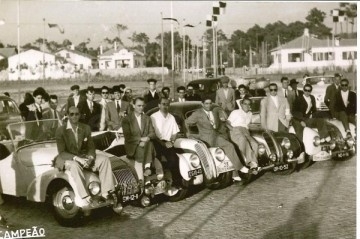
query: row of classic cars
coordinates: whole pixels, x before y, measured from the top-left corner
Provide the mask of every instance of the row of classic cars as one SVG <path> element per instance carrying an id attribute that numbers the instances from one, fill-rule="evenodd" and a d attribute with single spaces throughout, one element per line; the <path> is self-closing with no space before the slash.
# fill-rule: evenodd
<path id="1" fill-rule="evenodd" d="M 196 126 L 188 126 L 184 122 L 195 110 L 202 107 L 201 102 L 184 102 L 180 103 L 172 103 L 169 110 L 174 116 L 179 126 L 181 133 L 174 143 L 175 149 L 179 158 L 179 168 L 181 176 L 181 184 L 170 192 L 168 188 L 174 188 L 172 175 L 166 168 L 166 158 L 161 159 L 165 168 L 165 177 L 159 181 L 154 175 L 144 179 L 147 183 L 140 181 L 136 171 L 137 166 L 133 161 L 126 158 L 124 146 L 124 139 L 121 132 L 94 132 L 92 136 L 99 154 L 105 154 L 110 158 L 114 177 L 117 183 L 116 188 L 117 201 L 112 204 L 100 203 L 101 187 L 97 173 L 85 172 L 86 184 L 94 203 L 83 209 L 78 203 L 78 197 L 77 186 L 74 182 L 70 173 L 66 171 L 60 171 L 53 166 L 53 161 L 57 153 L 56 141 L 54 137 L 56 128 L 47 126 L 62 123 L 52 120 L 46 120 L 34 122 L 7 122 L 6 132 L 2 131 L 6 138 L 0 142 L 0 179 L 1 193 L 18 197 L 25 197 L 29 200 L 37 202 L 49 202 L 52 207 L 55 218 L 62 226 L 74 226 L 83 222 L 82 217 L 90 214 L 93 209 L 101 207 L 112 207 L 115 212 L 120 213 L 123 207 L 130 203 L 138 203 L 143 206 L 147 206 L 151 204 L 156 195 L 162 194 L 167 195 L 170 201 L 177 201 L 185 198 L 190 187 L 202 184 L 211 189 L 219 189 L 227 186 L 232 183 L 232 172 L 234 168 L 231 162 L 222 149 L 218 147 L 209 147 L 197 138 L 198 131 Z M 317 132 L 309 128 L 305 128 L 304 139 L 298 139 L 295 134 L 266 131 L 261 128 L 259 114 L 261 97 L 252 97 L 252 105 L 253 117 L 250 127 L 250 131 L 255 140 L 259 143 L 258 156 L 259 165 L 262 169 L 261 173 L 270 170 L 277 174 L 290 174 L 299 166 L 305 167 L 314 161 L 319 161 L 331 159 L 348 159 L 355 154 L 355 143 L 353 139 L 347 139 L 341 124 L 336 120 L 328 120 L 327 124 L 330 134 L 334 140 L 329 143 L 321 144 Z M 219 79 L 205 79 L 191 82 L 190 84 L 198 84 L 198 88 L 210 94 L 216 91 Z M 41 137 L 34 138 L 29 134 L 35 126 L 39 128 Z M 249 174 L 242 175 L 243 181 L 248 182 L 257 176 Z M 6 98 L 7 105 L 14 105 L 13 109 L 18 110 L 16 104 L 10 98 Z M 247 162 L 246 157 L 239 151 L 238 153 L 242 161 Z M 150 115 L 159 109 L 154 108 L 146 113 Z M 352 125 L 353 136 L 356 130 Z"/>

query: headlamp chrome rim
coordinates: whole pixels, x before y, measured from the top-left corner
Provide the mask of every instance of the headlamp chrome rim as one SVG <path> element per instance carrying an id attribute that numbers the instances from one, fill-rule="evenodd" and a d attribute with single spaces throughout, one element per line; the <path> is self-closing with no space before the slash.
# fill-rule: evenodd
<path id="1" fill-rule="evenodd" d="M 259 144 L 258 147 L 258 154 L 261 155 L 265 154 L 266 150 L 265 146 L 263 144 Z"/>
<path id="2" fill-rule="evenodd" d="M 190 159 L 190 163 L 192 167 L 196 168 L 200 166 L 200 160 L 197 154 L 191 154 Z"/>
<path id="3" fill-rule="evenodd" d="M 225 157 L 225 153 L 223 149 L 219 148 L 216 148 L 215 151 L 215 158 L 219 161 L 221 162 L 224 161 Z"/>
<path id="4" fill-rule="evenodd" d="M 101 191 L 101 187 L 99 182 L 95 181 L 93 181 L 89 183 L 88 187 L 89 193 L 93 196 L 99 195 Z"/>
<path id="5" fill-rule="evenodd" d="M 313 139 L 313 142 L 314 146 L 319 146 L 321 142 L 320 139 L 320 137 L 319 136 L 315 136 Z"/>
<path id="6" fill-rule="evenodd" d="M 290 138 L 284 137 L 281 144 L 285 149 L 290 149 L 291 145 L 291 141 L 288 139 Z"/>

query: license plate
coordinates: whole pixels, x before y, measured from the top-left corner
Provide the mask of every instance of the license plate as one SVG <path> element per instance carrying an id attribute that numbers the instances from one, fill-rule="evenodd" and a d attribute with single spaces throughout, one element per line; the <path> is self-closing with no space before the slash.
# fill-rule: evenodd
<path id="1" fill-rule="evenodd" d="M 124 202 L 133 201 L 139 199 L 139 195 L 137 192 L 136 194 L 126 195 L 122 197 L 122 201 Z"/>
<path id="2" fill-rule="evenodd" d="M 202 169 L 201 168 L 197 168 L 199 169 L 191 170 L 189 171 L 188 174 L 189 177 L 193 177 L 199 175 L 203 174 L 202 173 Z"/>
<path id="3" fill-rule="evenodd" d="M 348 152 L 341 152 L 337 154 L 338 159 L 339 158 L 342 158 L 350 156 L 350 153 Z"/>
<path id="4" fill-rule="evenodd" d="M 319 152 L 320 153 L 314 155 L 313 157 L 313 161 L 323 161 L 331 159 L 331 155 L 327 152 L 326 151 L 323 151 Z"/>
<path id="5" fill-rule="evenodd" d="M 275 172 L 288 170 L 289 169 L 289 165 L 287 164 L 281 164 L 283 165 L 278 165 L 273 168 L 274 173 Z"/>
<path id="6" fill-rule="evenodd" d="M 231 164 L 230 166 L 230 162 L 226 162 L 228 161 L 224 162 L 219 166 L 217 168 L 218 173 L 222 173 L 232 171 L 235 169 L 233 165 Z"/>

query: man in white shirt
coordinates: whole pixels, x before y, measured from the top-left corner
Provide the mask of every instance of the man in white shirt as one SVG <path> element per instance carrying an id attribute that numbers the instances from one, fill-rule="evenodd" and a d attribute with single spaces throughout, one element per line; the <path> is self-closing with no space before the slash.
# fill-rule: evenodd
<path id="1" fill-rule="evenodd" d="M 170 101 L 168 98 L 161 98 L 159 105 L 159 110 L 151 115 L 151 120 L 154 127 L 155 133 L 157 137 L 154 141 L 154 145 L 158 156 L 157 158 L 161 158 L 161 155 L 165 156 L 167 161 L 167 165 L 171 172 L 173 177 L 174 186 L 180 186 L 181 180 L 181 175 L 179 169 L 179 160 L 174 148 L 173 144 L 176 138 L 178 132 L 180 131 L 174 116 L 169 113 L 169 109 Z"/>
<path id="2" fill-rule="evenodd" d="M 245 156 L 246 165 L 249 166 L 253 173 L 256 174 L 260 168 L 258 168 L 257 154 L 258 150 L 258 144 L 254 138 L 252 138 L 248 129 L 248 125 L 250 124 L 252 116 L 251 107 L 251 100 L 246 97 L 240 101 L 241 107 L 237 110 L 232 111 L 230 115 L 227 120 L 227 125 L 230 130 L 230 137 L 232 141 L 237 145 L 240 150 Z"/>
<path id="3" fill-rule="evenodd" d="M 283 97 L 288 98 L 289 90 L 289 81 L 288 77 L 282 77 L 281 80 L 282 87 L 280 89 L 278 93 L 278 95 Z"/>

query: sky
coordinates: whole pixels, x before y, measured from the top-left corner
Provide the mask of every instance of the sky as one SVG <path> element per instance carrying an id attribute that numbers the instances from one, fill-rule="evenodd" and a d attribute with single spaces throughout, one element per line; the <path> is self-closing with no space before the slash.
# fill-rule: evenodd
<path id="1" fill-rule="evenodd" d="M 163 17 L 171 17 L 171 1 L 76 1 L 44 0 L 20 0 L 20 46 L 44 36 L 44 17 L 45 19 L 45 38 L 49 41 L 61 42 L 65 39 L 69 39 L 76 45 L 90 39 L 89 46 L 94 47 L 104 44 L 103 40 L 106 36 L 111 39 L 118 35 L 113 29 L 115 24 L 122 24 L 129 28 L 119 35 L 126 45 L 130 46 L 131 42 L 128 38 L 135 32 L 143 32 L 147 34 L 152 42 L 161 31 L 161 11 Z M 225 14 L 218 17 L 218 26 L 229 38 L 235 30 L 245 31 L 256 24 L 262 27 L 280 20 L 286 24 L 299 20 L 305 22 L 305 18 L 310 10 L 315 7 L 327 14 L 325 22 L 329 27 L 333 26 L 330 10 L 340 7 L 338 2 L 251 2 L 227 1 Z M 180 26 L 173 26 L 181 33 L 181 25 L 192 24 L 195 28 L 185 28 L 186 32 L 194 43 L 200 43 L 201 37 L 206 30 L 206 16 L 211 14 L 213 1 L 172 1 L 173 17 L 179 20 Z M 16 0 L 0 0 L 0 20 L 4 20 L 5 24 L 0 26 L 0 42 L 7 44 L 17 44 L 17 21 L 18 5 Z M 66 31 L 62 35 L 57 28 L 48 28 L 47 23 L 60 24 Z M 170 31 L 172 21 L 163 21 L 163 31 Z"/>

